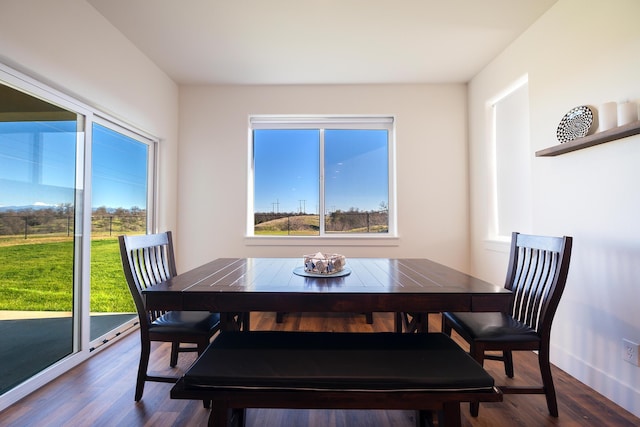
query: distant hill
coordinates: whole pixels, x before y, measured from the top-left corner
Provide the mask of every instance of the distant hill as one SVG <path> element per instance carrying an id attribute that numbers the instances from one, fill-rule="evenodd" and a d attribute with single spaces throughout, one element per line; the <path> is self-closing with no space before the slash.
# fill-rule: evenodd
<path id="1" fill-rule="evenodd" d="M 59 207 L 56 205 L 45 205 L 40 204 L 36 205 L 32 205 L 10 206 L 0 206 L 0 213 L 4 212 L 13 211 L 38 210 L 55 209 Z M 106 208 L 106 213 L 113 213 L 118 210 L 115 208 Z M 99 208 L 94 207 L 93 209 L 94 211 Z"/>
<path id="2" fill-rule="evenodd" d="M 0 212 L 14 211 L 35 210 L 52 209 L 57 207 L 53 205 L 24 205 L 22 206 L 0 206 Z"/>

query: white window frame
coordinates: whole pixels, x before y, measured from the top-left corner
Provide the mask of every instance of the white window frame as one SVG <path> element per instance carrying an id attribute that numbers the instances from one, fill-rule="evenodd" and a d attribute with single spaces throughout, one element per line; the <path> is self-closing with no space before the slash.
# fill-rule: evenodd
<path id="1" fill-rule="evenodd" d="M 319 239 L 324 242 L 342 245 L 356 244 L 363 239 L 367 240 L 370 245 L 387 245 L 398 237 L 397 222 L 395 123 L 395 117 L 388 115 L 332 115 L 328 116 L 294 115 L 250 115 L 248 121 L 248 158 L 247 168 L 248 172 L 246 236 L 246 241 L 248 245 L 275 244 L 304 244 L 309 241 L 316 245 Z M 259 129 L 322 129 L 326 128 L 337 129 L 383 129 L 388 131 L 388 193 L 389 197 L 388 206 L 388 233 L 363 233 L 325 234 L 323 219 L 325 211 L 324 206 L 324 186 L 320 185 L 320 235 L 310 236 L 261 236 L 254 235 L 254 206 L 253 131 Z"/>
<path id="2" fill-rule="evenodd" d="M 497 107 L 500 103 L 508 101 L 513 94 L 522 89 L 528 90 L 528 75 L 523 75 L 487 102 L 492 153 L 490 168 L 492 172 L 491 199 L 489 216 L 490 220 L 487 229 L 487 241 L 502 244 L 510 242 L 512 231 L 531 232 L 532 222 L 532 189 L 531 185 L 532 163 L 530 152 L 529 109 L 529 103 L 527 97 L 527 105 L 518 106 L 524 110 L 519 113 L 526 115 L 526 124 L 514 130 L 520 137 L 511 138 L 511 142 L 499 140 L 498 129 L 505 123 L 498 123 Z M 517 214 L 505 212 L 499 208 L 501 204 L 500 183 L 505 180 L 519 183 L 521 187 L 519 200 L 510 202 L 517 205 L 520 210 L 517 221 L 512 220 Z M 500 169 L 498 157 L 505 152 L 503 146 L 508 143 L 521 144 L 510 152 L 518 157 L 512 159 L 517 173 L 511 173 Z M 500 231 L 503 227 L 501 222 L 504 217 L 510 215 L 512 223 L 517 222 L 516 230 Z"/>

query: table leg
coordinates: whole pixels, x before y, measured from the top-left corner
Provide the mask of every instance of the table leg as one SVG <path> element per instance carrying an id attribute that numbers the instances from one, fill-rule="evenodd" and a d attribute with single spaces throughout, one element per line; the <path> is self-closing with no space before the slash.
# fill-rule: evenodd
<path id="1" fill-rule="evenodd" d="M 221 330 L 224 331 L 250 331 L 250 313 L 246 312 L 240 313 L 229 313 L 225 312 L 220 314 Z"/>

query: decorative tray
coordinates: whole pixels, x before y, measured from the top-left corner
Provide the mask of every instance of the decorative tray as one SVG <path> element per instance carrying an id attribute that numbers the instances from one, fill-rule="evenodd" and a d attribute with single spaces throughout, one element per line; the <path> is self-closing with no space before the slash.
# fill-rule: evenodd
<path id="1" fill-rule="evenodd" d="M 335 273 L 329 273 L 331 274 L 323 273 L 314 273 L 305 271 L 304 265 L 299 267 L 296 267 L 293 271 L 294 274 L 305 277 L 314 278 L 331 278 L 347 276 L 351 273 L 351 269 L 349 267 L 345 267 L 341 270 Z"/>

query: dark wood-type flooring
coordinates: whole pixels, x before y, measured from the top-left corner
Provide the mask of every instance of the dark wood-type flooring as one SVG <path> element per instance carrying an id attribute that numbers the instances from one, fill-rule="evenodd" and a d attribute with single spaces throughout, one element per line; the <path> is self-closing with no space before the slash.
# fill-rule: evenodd
<path id="1" fill-rule="evenodd" d="M 147 382 L 141 403 L 133 400 L 139 351 L 139 334 L 135 331 L 74 369 L 0 413 L 0 426 L 206 426 L 209 412 L 200 401 L 171 400 L 169 396 L 170 384 Z M 639 419 L 557 368 L 553 372 L 557 390 L 560 416 L 556 418 L 549 417 L 543 395 L 505 395 L 504 402 L 481 404 L 479 418 L 470 418 L 467 403 L 462 406 L 463 426 L 513 427 L 518 426 L 640 426 Z M 380 426 L 407 427 L 415 425 L 413 411 L 280 410 L 250 409 L 247 413 L 247 427 L 303 426 L 336 427 Z M 324 314 L 287 314 L 283 324 L 275 324 L 275 313 L 254 313 L 252 317 L 252 329 L 278 330 L 335 331 L 393 331 L 393 314 L 374 313 L 374 325 L 366 324 L 364 315 L 334 313 Z M 514 354 L 515 373 L 514 384 L 523 381 L 539 381 L 536 356 L 532 353 Z M 169 344 L 153 343 L 151 365 L 153 372 L 169 372 Z M 499 384 L 508 381 L 500 364 L 494 361 L 486 361 L 486 367 Z M 195 354 L 181 354 L 176 371 L 183 372 L 194 359 Z M 430 315 L 430 331 L 440 331 L 440 315 Z"/>

